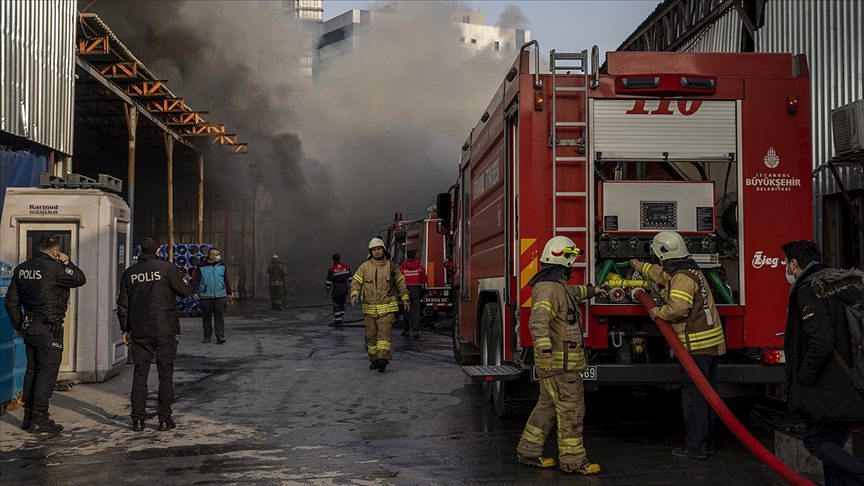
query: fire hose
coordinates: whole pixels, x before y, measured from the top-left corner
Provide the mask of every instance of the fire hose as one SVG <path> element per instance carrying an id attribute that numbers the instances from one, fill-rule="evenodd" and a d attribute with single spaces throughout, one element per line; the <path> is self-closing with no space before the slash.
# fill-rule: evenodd
<path id="1" fill-rule="evenodd" d="M 675 352 L 684 367 L 710 405 L 726 425 L 748 450 L 783 479 L 790 484 L 798 486 L 808 485 L 813 486 L 811 482 L 793 470 L 774 456 L 757 440 L 746 429 L 729 410 L 714 390 L 695 363 L 668 322 L 659 317 L 655 319 L 655 323 Z M 647 293 L 642 290 L 637 290 L 634 295 L 648 311 L 657 305 Z"/>

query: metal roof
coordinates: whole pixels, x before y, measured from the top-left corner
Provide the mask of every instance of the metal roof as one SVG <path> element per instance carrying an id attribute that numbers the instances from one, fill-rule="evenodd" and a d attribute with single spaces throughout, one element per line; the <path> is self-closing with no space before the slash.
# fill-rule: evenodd
<path id="1" fill-rule="evenodd" d="M 81 74 L 75 85 L 76 100 L 75 107 L 76 125 L 82 135 L 109 136 L 128 136 L 126 116 L 130 106 L 134 106 L 143 117 L 152 123 L 148 126 L 143 124 L 138 128 L 144 133 L 165 134 L 197 151 L 200 149 L 191 141 L 198 137 L 212 137 L 213 144 L 231 147 L 236 153 L 247 154 L 247 144 L 239 142 L 236 134 L 226 132 L 225 124 L 208 122 L 203 117 L 209 111 L 197 111 L 186 105 L 184 99 L 174 94 L 167 86 L 168 81 L 159 78 L 121 41 L 98 15 L 93 13 L 78 13 L 76 37 L 76 63 Z"/>

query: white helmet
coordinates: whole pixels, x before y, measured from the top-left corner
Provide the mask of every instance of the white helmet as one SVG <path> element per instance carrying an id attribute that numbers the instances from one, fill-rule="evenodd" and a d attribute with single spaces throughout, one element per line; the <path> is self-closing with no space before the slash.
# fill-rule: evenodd
<path id="1" fill-rule="evenodd" d="M 653 238 L 651 246 L 652 252 L 662 261 L 669 259 L 683 258 L 688 256 L 689 252 L 683 238 L 677 232 L 671 231 L 662 231 Z"/>
<path id="2" fill-rule="evenodd" d="M 374 248 L 378 247 L 382 247 L 382 249 L 385 245 L 383 240 L 379 238 L 374 238 L 369 242 L 368 247 L 368 249 L 371 250 Z"/>
<path id="3" fill-rule="evenodd" d="M 272 259 L 279 259 L 278 255 L 274 254 L 272 257 Z"/>
<path id="4" fill-rule="evenodd" d="M 570 238 L 562 236 L 555 236 L 546 243 L 540 260 L 544 263 L 571 267 L 577 258 L 582 252 Z"/>

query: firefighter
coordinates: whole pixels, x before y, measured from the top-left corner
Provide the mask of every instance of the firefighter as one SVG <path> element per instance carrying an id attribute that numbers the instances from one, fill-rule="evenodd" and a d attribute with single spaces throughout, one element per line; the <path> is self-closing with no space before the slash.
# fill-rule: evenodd
<path id="1" fill-rule="evenodd" d="M 337 253 L 332 256 L 333 264 L 328 271 L 325 289 L 325 297 L 329 296 L 332 289 L 332 297 L 334 316 L 334 327 L 340 327 L 344 318 L 345 305 L 349 291 L 349 280 L 351 277 L 351 271 L 349 266 L 341 262 L 341 255 Z"/>
<path id="2" fill-rule="evenodd" d="M 269 287 L 271 299 L 271 308 L 277 310 L 283 310 L 284 280 L 287 275 L 287 270 L 280 260 L 278 255 L 274 254 L 267 268 L 267 272 L 269 275 Z"/>
<path id="3" fill-rule="evenodd" d="M 424 287 L 428 280 L 424 267 L 415 259 L 416 255 L 416 250 L 409 250 L 407 253 L 407 261 L 400 266 L 400 270 L 405 277 L 409 294 L 411 311 L 405 313 L 404 326 L 404 330 L 402 336 L 409 337 L 409 322 L 414 331 L 414 338 L 419 339 L 421 303 L 424 292 Z"/>
<path id="4" fill-rule="evenodd" d="M 38 250 L 32 258 L 15 267 L 5 302 L 5 308 L 13 327 L 19 336 L 23 337 L 26 348 L 27 366 L 23 384 L 24 417 L 21 428 L 34 433 L 59 433 L 64 427 L 51 420 L 48 413 L 49 401 L 54 389 L 63 355 L 64 331 L 63 325 L 69 299 L 69 290 L 86 284 L 85 274 L 70 261 L 68 256 L 60 251 L 60 240 L 56 235 L 42 234 L 38 244 Z"/>
<path id="5" fill-rule="evenodd" d="M 652 320 L 658 317 L 669 322 L 701 371 L 712 387 L 716 387 L 716 376 L 719 358 L 726 350 L 724 333 L 711 291 L 704 276 L 696 263 L 690 256 L 683 238 L 676 232 L 664 231 L 656 234 L 650 247 L 662 264 L 655 265 L 634 259 L 630 261 L 631 266 L 645 277 L 663 286 L 661 293 L 665 304 L 652 309 L 649 314 Z M 682 400 L 687 438 L 684 448 L 673 448 L 672 455 L 703 460 L 714 453 L 713 435 L 715 420 L 715 413 L 681 364 L 682 386 Z"/>
<path id="6" fill-rule="evenodd" d="M 403 300 L 406 311 L 410 311 L 409 297 L 404 278 L 396 264 L 389 260 L 384 248 L 384 242 L 379 238 L 373 238 L 368 245 L 369 257 L 358 269 L 351 281 L 350 301 L 353 308 L 361 301 L 366 329 L 366 342 L 369 359 L 371 363 L 369 369 L 384 372 L 391 358 L 391 329 L 399 310 L 397 299 Z"/>
<path id="7" fill-rule="evenodd" d="M 542 457 L 543 446 L 551 429 L 557 424 L 559 459 L 559 467 L 564 472 L 590 475 L 600 473 L 600 466 L 587 460 L 582 436 L 585 407 L 583 381 L 579 371 L 586 370 L 581 313 L 577 302 L 597 295 L 606 297 L 606 289 L 581 285 L 568 285 L 572 265 L 581 253 L 572 240 L 563 236 L 556 236 L 548 241 L 541 256 L 541 269 L 528 283 L 532 288 L 532 311 L 529 325 L 534 345 L 534 358 L 540 383 L 540 398 L 525 427 L 517 449 L 517 459 L 524 464 L 539 467 L 555 467 L 555 459 Z"/>
<path id="8" fill-rule="evenodd" d="M 136 432 L 144 431 L 144 422 L 147 417 L 146 406 L 148 391 L 147 382 L 151 363 L 155 355 L 159 379 L 157 415 L 160 423 L 158 431 L 167 431 L 175 428 L 171 408 L 174 398 L 173 372 L 180 332 L 180 323 L 176 299 L 191 296 L 191 287 L 176 265 L 158 258 L 159 245 L 155 238 L 148 236 L 141 241 L 141 253 L 136 264 L 126 269 L 122 275 L 117 300 L 117 313 L 124 343 L 129 347 L 134 366 L 131 395 L 131 416 L 133 424 L 132 430 Z"/>

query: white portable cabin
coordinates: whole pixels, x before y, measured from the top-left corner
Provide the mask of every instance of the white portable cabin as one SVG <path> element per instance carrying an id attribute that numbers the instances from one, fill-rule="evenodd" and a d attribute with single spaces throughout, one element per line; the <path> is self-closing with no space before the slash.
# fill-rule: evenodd
<path id="1" fill-rule="evenodd" d="M 120 196 L 99 189 L 69 188 L 8 188 L 0 222 L 0 259 L 12 263 L 13 267 L 30 258 L 37 249 L 41 235 L 49 232 L 61 238 L 61 249 L 85 274 L 87 281 L 84 286 L 72 290 L 64 327 L 64 350 L 59 379 L 79 380 L 86 382 L 101 382 L 119 373 L 126 360 L 127 348 L 123 343 L 116 311 L 116 298 L 122 273 L 129 265 L 130 209 Z"/>

